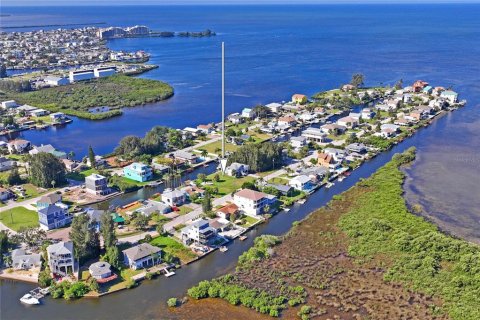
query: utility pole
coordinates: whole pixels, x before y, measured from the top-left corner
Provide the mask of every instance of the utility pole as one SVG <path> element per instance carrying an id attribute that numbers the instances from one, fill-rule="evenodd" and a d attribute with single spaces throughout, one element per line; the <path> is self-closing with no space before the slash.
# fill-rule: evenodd
<path id="1" fill-rule="evenodd" d="M 222 150 L 222 159 L 225 159 L 225 45 L 223 41 L 222 44 L 222 99 Z"/>

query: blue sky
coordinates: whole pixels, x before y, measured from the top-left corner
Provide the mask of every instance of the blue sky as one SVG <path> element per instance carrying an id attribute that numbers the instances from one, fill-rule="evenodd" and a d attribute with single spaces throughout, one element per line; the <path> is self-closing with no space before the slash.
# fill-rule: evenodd
<path id="1" fill-rule="evenodd" d="M 370 4 L 375 3 L 480 3 L 480 0 L 301 0 L 297 1 L 293 0 L 1 0 L 1 6 L 42 6 L 57 5 L 61 6 L 68 5 L 147 5 L 181 5 L 196 4 L 200 5 L 225 4 L 322 4 L 326 3 L 330 4 L 334 3 L 343 4 L 359 4 L 366 3 Z"/>

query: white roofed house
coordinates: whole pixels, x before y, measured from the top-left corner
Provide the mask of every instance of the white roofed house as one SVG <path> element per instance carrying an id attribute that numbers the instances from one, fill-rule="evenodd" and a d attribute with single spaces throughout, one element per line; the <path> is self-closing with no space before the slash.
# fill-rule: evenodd
<path id="1" fill-rule="evenodd" d="M 28 105 L 23 105 L 17 108 L 16 109 L 17 114 L 24 113 L 28 116 L 29 115 L 35 110 L 39 109 L 38 108 Z"/>
<path id="2" fill-rule="evenodd" d="M 186 191 L 176 189 L 170 190 L 172 189 L 166 189 L 161 195 L 161 200 L 166 204 L 172 206 L 179 206 L 183 204 L 187 201 L 187 195 Z"/>
<path id="3" fill-rule="evenodd" d="M 248 108 L 244 108 L 242 111 L 241 115 L 242 117 L 250 119 L 254 117 L 255 115 L 254 111 L 252 110 L 254 109 Z"/>
<path id="4" fill-rule="evenodd" d="M 109 194 L 111 190 L 110 189 L 107 184 L 107 180 L 104 176 L 97 174 L 90 174 L 92 175 L 86 177 L 85 180 L 86 191 L 93 194 L 100 195 L 105 195 Z"/>
<path id="5" fill-rule="evenodd" d="M 290 138 L 290 144 L 293 148 L 298 149 L 299 149 L 307 145 L 307 138 L 303 136 L 294 136 Z"/>
<path id="6" fill-rule="evenodd" d="M 92 277 L 99 283 L 104 283 L 108 282 L 117 278 L 116 274 L 112 273 L 111 269 L 111 265 L 107 262 L 103 261 L 99 261 L 99 262 L 92 263 L 89 267 L 89 272 Z"/>
<path id="7" fill-rule="evenodd" d="M 341 162 L 346 157 L 346 153 L 345 150 L 340 149 L 336 148 L 325 148 L 323 152 L 326 154 L 333 156 L 334 160 L 338 162 Z"/>
<path id="8" fill-rule="evenodd" d="M 381 135 L 388 138 L 389 137 L 395 136 L 399 131 L 399 126 L 394 124 L 390 124 L 386 123 L 388 124 L 382 124 L 380 128 L 381 132 L 380 131 Z"/>
<path id="9" fill-rule="evenodd" d="M 51 86 L 57 86 L 66 85 L 70 83 L 69 79 L 68 79 L 64 77 L 51 76 L 47 76 L 43 79 L 45 83 Z"/>
<path id="10" fill-rule="evenodd" d="M 271 110 L 271 112 L 276 113 L 280 112 L 282 109 L 282 104 L 273 102 L 274 103 L 270 103 L 265 106 Z"/>
<path id="11" fill-rule="evenodd" d="M 265 212 L 267 208 L 272 209 L 271 206 L 276 203 L 277 199 L 273 196 L 265 193 L 253 190 L 248 189 L 244 189 L 234 194 L 234 203 L 238 206 L 239 210 L 250 216 L 256 217 L 260 215 L 269 212 Z"/>
<path id="12" fill-rule="evenodd" d="M 28 253 L 23 249 L 16 249 L 11 251 L 11 256 L 12 260 L 11 267 L 15 270 L 29 270 L 35 268 L 41 268 L 41 255 L 33 253 Z"/>
<path id="13" fill-rule="evenodd" d="M 142 243 L 122 251 L 123 255 L 123 261 L 125 265 L 135 270 L 150 267 L 156 265 L 160 263 L 162 258 L 162 250 L 159 248 L 148 243 Z"/>
<path id="14" fill-rule="evenodd" d="M 365 119 L 369 120 L 375 117 L 376 113 L 374 112 L 369 108 L 364 108 L 363 110 L 362 108 L 361 116 L 364 120 Z"/>
<path id="15" fill-rule="evenodd" d="M 344 117 L 337 120 L 337 124 L 349 128 L 355 128 L 357 125 L 358 127 L 359 120 L 354 118 L 350 116 L 346 116 L 348 117 Z"/>
<path id="16" fill-rule="evenodd" d="M 303 175 L 298 175 L 290 180 L 288 184 L 297 190 L 307 192 L 312 192 L 315 186 L 309 176 Z"/>
<path id="17" fill-rule="evenodd" d="M 8 150 L 11 154 L 18 153 L 23 153 L 29 149 L 31 145 L 31 144 L 29 141 L 21 139 L 18 139 L 8 142 L 7 146 Z"/>
<path id="18" fill-rule="evenodd" d="M 59 275 L 63 277 L 67 276 L 76 272 L 76 266 L 74 258 L 74 248 L 72 242 L 64 242 L 62 241 L 51 245 L 50 244 L 47 248 L 48 264 L 51 272 L 55 275 Z"/>
<path id="19" fill-rule="evenodd" d="M 367 149 L 365 145 L 361 143 L 353 143 L 351 144 L 346 146 L 345 149 L 349 152 L 353 152 L 361 154 L 363 154 L 367 152 Z"/>
<path id="20" fill-rule="evenodd" d="M 55 122 L 61 122 L 61 121 L 66 119 L 66 115 L 64 113 L 60 112 L 54 112 L 56 113 L 51 113 L 50 116 L 51 120 Z"/>
<path id="21" fill-rule="evenodd" d="M 230 176 L 235 177 L 242 177 L 248 175 L 249 171 L 249 167 L 248 165 L 234 162 L 235 163 L 230 164 L 225 170 L 225 173 Z"/>
<path id="22" fill-rule="evenodd" d="M 173 158 L 182 162 L 190 164 L 194 164 L 198 161 L 198 157 L 194 154 L 186 151 L 180 150 L 179 150 L 172 153 Z"/>
<path id="23" fill-rule="evenodd" d="M 2 109 L 10 109 L 18 107 L 18 105 L 15 100 L 10 100 L 6 101 L 3 101 L 1 104 Z"/>
<path id="24" fill-rule="evenodd" d="M 188 245 L 192 243 L 204 245 L 210 244 L 215 239 L 217 234 L 215 229 L 211 227 L 208 221 L 203 219 L 195 220 L 191 225 L 184 227 L 181 231 L 181 237 L 183 242 Z"/>
<path id="25" fill-rule="evenodd" d="M 326 142 L 326 138 L 327 136 L 321 129 L 312 127 L 310 127 L 303 131 L 302 130 L 301 136 L 307 138 L 308 141 L 320 143 Z"/>
<path id="26" fill-rule="evenodd" d="M 445 90 L 447 91 L 443 91 L 440 95 L 441 98 L 445 98 L 447 100 L 451 103 L 455 103 L 458 102 L 458 94 L 455 92 L 451 90 Z"/>
<path id="27" fill-rule="evenodd" d="M 348 129 L 344 126 L 343 126 L 333 123 L 329 124 L 322 125 L 321 128 L 320 126 L 321 131 L 327 134 L 342 134 Z"/>
<path id="28" fill-rule="evenodd" d="M 5 157 L 1 156 L 3 157 L 0 157 L 0 172 L 6 171 L 11 169 L 15 167 L 16 165 L 16 161 L 14 161 Z"/>

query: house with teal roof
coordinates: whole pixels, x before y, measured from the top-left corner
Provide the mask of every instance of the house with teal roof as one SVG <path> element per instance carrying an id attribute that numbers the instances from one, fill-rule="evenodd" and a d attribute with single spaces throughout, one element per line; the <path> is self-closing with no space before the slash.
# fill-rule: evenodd
<path id="1" fill-rule="evenodd" d="M 152 168 L 144 164 L 135 162 L 124 168 L 124 177 L 138 182 L 143 182 L 151 180 L 153 176 L 153 172 Z"/>

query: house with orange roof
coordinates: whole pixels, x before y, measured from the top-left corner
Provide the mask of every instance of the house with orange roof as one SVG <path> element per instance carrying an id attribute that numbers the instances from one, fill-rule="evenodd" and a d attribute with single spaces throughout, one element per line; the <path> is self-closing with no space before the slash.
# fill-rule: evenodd
<path id="1" fill-rule="evenodd" d="M 307 96 L 302 94 L 294 94 L 292 97 L 292 102 L 296 104 L 305 104 L 308 100 Z"/>

